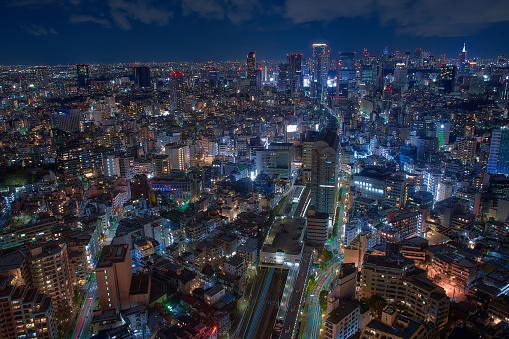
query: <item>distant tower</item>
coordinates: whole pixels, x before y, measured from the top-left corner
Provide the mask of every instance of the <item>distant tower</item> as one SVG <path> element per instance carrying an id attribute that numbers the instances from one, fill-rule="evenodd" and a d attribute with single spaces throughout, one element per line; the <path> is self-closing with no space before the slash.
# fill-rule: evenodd
<path id="1" fill-rule="evenodd" d="M 314 90 L 312 91 L 315 97 L 317 98 L 321 97 L 327 85 L 327 78 L 329 69 L 330 57 L 330 49 L 327 44 L 312 44 L 313 52 L 312 58 L 313 60 L 312 71 Z"/>
<path id="2" fill-rule="evenodd" d="M 302 73 L 302 60 L 303 54 L 292 54 L 287 56 L 287 62 L 289 66 L 289 74 L 291 86 L 293 92 L 297 91 L 298 89 L 302 87 L 303 78 Z"/>
<path id="3" fill-rule="evenodd" d="M 77 67 L 78 87 L 83 90 L 91 89 L 90 88 L 90 78 L 89 65 L 87 64 L 78 64 Z"/>
<path id="4" fill-rule="evenodd" d="M 246 76 L 249 81 L 251 86 L 255 86 L 256 84 L 256 63 L 255 52 L 251 52 L 247 54 L 246 66 L 247 64 L 247 72 Z"/>
<path id="5" fill-rule="evenodd" d="M 456 66 L 452 65 L 442 65 L 441 68 L 440 72 L 439 89 L 443 92 L 447 94 L 451 93 L 454 89 L 454 85 L 456 74 Z"/>
<path id="6" fill-rule="evenodd" d="M 467 55 L 466 44 L 465 42 L 461 53 L 459 53 L 459 60 L 460 64 L 467 61 Z"/>
<path id="7" fill-rule="evenodd" d="M 369 64 L 369 58 L 370 56 L 367 48 L 364 48 L 363 52 L 362 61 L 363 64 Z"/>
<path id="8" fill-rule="evenodd" d="M 49 79 L 47 66 L 35 66 L 35 84 L 37 88 L 44 88 L 48 86 L 48 79 Z"/>
<path id="9" fill-rule="evenodd" d="M 139 88 L 147 88 L 151 87 L 150 74 L 150 67 L 148 66 L 135 66 L 137 67 L 133 67 L 134 73 L 135 82 L 135 86 Z"/>
<path id="10" fill-rule="evenodd" d="M 184 110 L 185 106 L 185 96 L 186 88 L 184 78 L 185 74 L 181 72 L 173 72 L 170 76 L 171 103 L 174 110 Z"/>
<path id="11" fill-rule="evenodd" d="M 469 69 L 469 65 L 467 62 L 467 56 L 466 45 L 465 43 L 462 50 L 463 51 L 459 53 L 458 58 L 458 66 L 461 73 L 461 74 L 466 75 L 468 75 Z"/>

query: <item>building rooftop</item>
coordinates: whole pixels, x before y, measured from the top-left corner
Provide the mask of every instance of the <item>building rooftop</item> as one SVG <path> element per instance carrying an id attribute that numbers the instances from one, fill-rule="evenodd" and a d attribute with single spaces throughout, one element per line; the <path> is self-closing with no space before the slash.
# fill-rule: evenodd
<path id="1" fill-rule="evenodd" d="M 346 317 L 360 307 L 359 305 L 347 300 L 340 300 L 338 307 L 330 312 L 327 318 L 327 321 L 333 324 L 337 324 Z"/>
<path id="2" fill-rule="evenodd" d="M 232 266 L 237 267 L 243 264 L 244 259 L 238 255 L 234 255 L 236 256 L 233 256 L 225 262 Z"/>
<path id="3" fill-rule="evenodd" d="M 129 245 L 123 244 L 118 245 L 106 245 L 103 249 L 101 255 L 97 264 L 95 268 L 107 267 L 111 267 L 115 263 L 121 262 L 125 261 L 126 255 L 130 255 L 129 252 Z"/>
<path id="4" fill-rule="evenodd" d="M 150 274 L 141 273 L 137 273 L 132 276 L 129 294 L 130 295 L 148 294 L 150 291 Z"/>
<path id="5" fill-rule="evenodd" d="M 370 322 L 366 327 L 381 332 L 389 334 L 391 336 L 398 338 L 409 339 L 413 337 L 423 324 L 412 319 L 398 314 L 394 323 L 392 327 L 387 326 L 380 321 L 375 319 Z M 424 327 L 429 331 L 433 331 L 432 327 Z M 431 334 L 429 337 L 433 337 Z M 388 311 L 386 309 L 384 312 Z M 394 312 L 396 310 L 391 310 Z"/>
<path id="6" fill-rule="evenodd" d="M 297 255 L 301 253 L 303 245 L 302 240 L 306 222 L 306 218 L 282 218 L 275 221 L 266 239 L 261 251 L 270 253 L 283 252 L 286 254 Z"/>

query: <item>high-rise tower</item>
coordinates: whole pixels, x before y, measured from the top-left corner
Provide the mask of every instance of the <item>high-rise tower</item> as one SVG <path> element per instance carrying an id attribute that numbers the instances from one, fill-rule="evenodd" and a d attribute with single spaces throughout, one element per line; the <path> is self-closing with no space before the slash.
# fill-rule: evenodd
<path id="1" fill-rule="evenodd" d="M 247 72 L 246 76 L 249 81 L 251 86 L 255 86 L 256 84 L 256 62 L 255 53 L 254 51 L 247 54 L 247 58 L 246 62 L 247 68 Z"/>
<path id="2" fill-rule="evenodd" d="M 312 150 L 311 179 L 311 203 L 315 205 L 315 210 L 319 212 L 328 213 L 330 220 L 334 220 L 338 188 L 338 167 L 339 136 L 331 129 L 323 129 L 317 137 L 313 145 Z"/>
<path id="3" fill-rule="evenodd" d="M 90 88 L 90 80 L 91 82 L 90 76 L 89 65 L 87 64 L 78 64 L 77 67 L 78 87 L 83 90 L 91 89 Z"/>
<path id="4" fill-rule="evenodd" d="M 151 86 L 150 73 L 150 67 L 148 66 L 135 66 L 137 67 L 133 67 L 134 73 L 135 82 L 135 86 L 139 88 L 148 88 Z"/>
<path id="5" fill-rule="evenodd" d="M 312 44 L 313 52 L 312 56 L 313 60 L 312 67 L 313 84 L 314 90 L 312 90 L 315 97 L 321 97 L 323 92 L 327 85 L 327 78 L 329 69 L 330 57 L 330 47 L 326 44 Z"/>
<path id="6" fill-rule="evenodd" d="M 302 87 L 302 83 L 303 79 L 302 74 L 302 60 L 303 54 L 292 54 L 287 56 L 287 62 L 289 66 L 289 74 L 292 91 L 296 91 Z"/>
<path id="7" fill-rule="evenodd" d="M 174 72 L 170 75 L 171 81 L 170 79 L 171 99 L 171 104 L 174 110 L 183 110 L 185 107 L 185 96 L 186 92 L 185 79 L 184 81 L 185 74 L 181 72 Z"/>
<path id="8" fill-rule="evenodd" d="M 487 168 L 487 172 L 491 174 L 500 174 L 509 175 L 509 124 L 498 129 L 493 130 L 492 133 L 491 143 L 489 157 Z"/>

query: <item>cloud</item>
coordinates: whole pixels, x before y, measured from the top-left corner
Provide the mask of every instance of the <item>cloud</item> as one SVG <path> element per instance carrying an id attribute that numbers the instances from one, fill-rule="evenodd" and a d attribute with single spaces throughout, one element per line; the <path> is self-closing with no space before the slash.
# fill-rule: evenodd
<path id="1" fill-rule="evenodd" d="M 312 4 L 307 0 L 286 0 L 283 16 L 295 23 L 322 22 L 328 22 L 342 18 L 377 16 L 382 25 L 394 25 L 399 33 L 409 34 L 419 36 L 460 36 L 472 34 L 493 23 L 509 21 L 509 7 L 506 0 L 463 0 L 459 2 L 455 0 L 321 0 L 315 0 Z"/>
<path id="2" fill-rule="evenodd" d="M 255 0 L 182 0 L 182 7 L 184 15 L 190 15 L 194 13 L 204 18 L 222 20 L 227 19 L 235 24 L 239 24 L 252 19 L 259 13 L 263 12 L 261 4 Z"/>
<path id="3" fill-rule="evenodd" d="M 33 24 L 29 25 L 21 25 L 20 27 L 27 32 L 35 36 L 41 36 L 54 35 L 59 34 L 58 32 L 51 27 L 47 28 L 41 25 Z"/>
<path id="4" fill-rule="evenodd" d="M 91 15 L 71 15 L 70 19 L 69 17 L 69 22 L 72 23 L 76 24 L 81 23 L 95 23 L 107 28 L 111 27 L 111 25 L 110 21 L 104 18 L 101 18 L 95 17 Z"/>
<path id="5" fill-rule="evenodd" d="M 108 0 L 108 5 L 110 9 L 113 20 L 119 27 L 125 30 L 131 29 L 131 25 L 130 20 L 140 21 L 146 24 L 150 24 L 154 23 L 163 26 L 168 24 L 170 18 L 173 17 L 173 12 L 166 9 L 160 6 L 154 6 L 153 1 L 147 0 L 144 1 L 140 0 Z"/>
<path id="6" fill-rule="evenodd" d="M 7 6 L 14 7 L 36 7 L 52 5 L 58 4 L 64 2 L 61 0 L 5 0 L 4 2 Z"/>

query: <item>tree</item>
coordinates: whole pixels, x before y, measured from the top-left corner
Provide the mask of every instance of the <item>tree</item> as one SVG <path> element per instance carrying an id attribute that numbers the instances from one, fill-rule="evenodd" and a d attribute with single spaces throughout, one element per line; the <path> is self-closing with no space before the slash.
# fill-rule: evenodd
<path id="1" fill-rule="evenodd" d="M 381 314 L 384 308 L 386 307 L 387 303 L 384 297 L 378 294 L 374 294 L 368 299 L 367 303 L 373 315 L 374 315 L 379 318 L 381 317 Z"/>
<path id="2" fill-rule="evenodd" d="M 319 297 L 319 301 L 322 312 L 325 312 L 327 308 L 327 301 L 328 291 L 326 290 L 322 290 L 320 293 Z"/>

